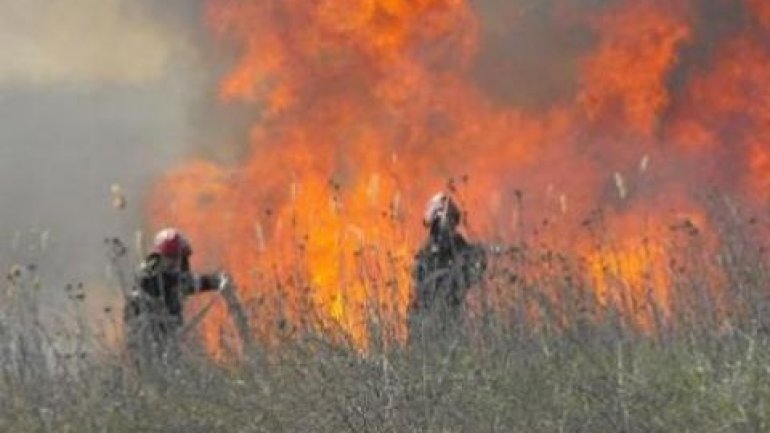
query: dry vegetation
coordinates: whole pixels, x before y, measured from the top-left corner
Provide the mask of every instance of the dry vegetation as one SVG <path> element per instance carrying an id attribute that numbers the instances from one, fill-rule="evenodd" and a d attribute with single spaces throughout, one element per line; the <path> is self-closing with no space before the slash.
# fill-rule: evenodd
<path id="1" fill-rule="evenodd" d="M 12 269 L 0 306 L 0 432 L 313 432 L 761 432 L 770 431 L 770 349 L 768 342 L 770 267 L 759 233 L 767 228 L 767 220 L 745 217 L 726 205 L 713 210 L 713 220 L 723 242 L 714 253 L 698 247 L 700 235 L 694 227 L 678 226 L 677 258 L 666 271 L 678 294 L 672 307 L 674 320 L 660 319 L 641 331 L 628 312 L 596 301 L 575 257 L 553 251 L 546 241 L 532 239 L 499 251 L 488 282 L 474 294 L 474 310 L 460 332 L 405 347 L 374 343 L 366 355 L 321 333 L 305 332 L 268 351 L 256 351 L 236 362 L 217 364 L 208 359 L 194 342 L 185 342 L 181 359 L 136 370 L 124 353 L 113 351 L 79 316 L 80 288 L 69 288 L 72 307 L 66 313 L 71 322 L 66 333 L 53 333 L 40 323 L 33 269 Z M 726 284 L 704 278 L 716 269 L 726 277 Z M 506 295 L 517 302 L 478 302 Z"/>

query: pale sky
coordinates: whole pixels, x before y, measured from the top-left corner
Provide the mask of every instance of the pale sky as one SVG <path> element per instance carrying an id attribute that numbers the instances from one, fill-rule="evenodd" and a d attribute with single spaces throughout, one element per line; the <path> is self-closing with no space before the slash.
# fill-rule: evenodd
<path id="1" fill-rule="evenodd" d="M 203 31 L 197 11 L 201 0 L 0 0 L 0 179 L 0 269 L 4 272 L 14 264 L 39 263 L 49 285 L 62 285 L 67 281 L 100 279 L 105 269 L 103 238 L 113 235 L 127 236 L 141 226 L 141 197 L 158 173 L 184 156 L 194 135 L 190 119 L 191 107 L 200 101 L 205 90 L 202 83 L 207 72 L 203 70 L 193 37 Z M 110 184 L 121 184 L 128 195 L 128 210 L 117 213 L 110 204 Z M 47 251 L 40 253 L 37 239 L 41 231 L 49 232 Z"/>
<path id="2" fill-rule="evenodd" d="M 0 47 L 0 85 L 59 85 L 130 84 L 141 85 L 162 80 L 174 56 L 189 55 L 190 48 L 184 39 L 151 15 L 149 9 L 136 0 L 0 0 Z"/>

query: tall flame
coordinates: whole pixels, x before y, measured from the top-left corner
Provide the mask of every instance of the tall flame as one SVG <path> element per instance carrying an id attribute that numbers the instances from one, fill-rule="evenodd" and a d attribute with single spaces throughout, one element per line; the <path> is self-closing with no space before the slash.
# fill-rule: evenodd
<path id="1" fill-rule="evenodd" d="M 465 0 L 208 0 L 207 22 L 221 42 L 236 49 L 240 56 L 218 89 L 223 103 L 253 106 L 254 118 L 247 158 L 232 166 L 192 160 L 161 179 L 149 203 L 154 225 L 177 224 L 195 240 L 198 262 L 226 266 L 238 280 L 242 297 L 271 314 L 255 314 L 254 328 L 267 336 L 275 326 L 297 327 L 309 322 L 337 329 L 364 348 L 373 311 L 387 311 L 402 319 L 410 295 L 409 265 L 423 234 L 418 220 L 424 200 L 437 190 L 451 187 L 469 214 L 465 229 L 477 238 L 510 240 L 521 235 L 516 221 L 521 217 L 519 189 L 536 192 L 529 202 L 535 214 L 560 217 L 567 235 L 593 209 L 609 208 L 607 227 L 617 239 L 611 251 L 589 242 L 565 243 L 585 257 L 601 302 L 644 304 L 653 296 L 665 315 L 670 305 L 672 284 L 663 272 L 671 258 L 664 244 L 671 209 L 708 231 L 709 222 L 693 193 L 713 183 L 758 204 L 770 187 L 770 95 L 763 86 L 770 78 L 770 8 L 762 0 L 745 0 L 730 6 L 741 15 L 732 28 L 711 31 L 708 11 L 715 6 L 706 0 L 620 0 L 590 7 L 554 1 L 536 7 L 552 27 L 570 25 L 590 36 L 580 49 L 565 52 L 562 64 L 575 64 L 574 88 L 559 95 L 544 108 L 496 98 L 481 84 L 476 63 L 489 35 L 476 7 Z M 221 309 L 206 322 L 204 335 L 211 349 L 222 346 L 220 326 L 229 326 Z M 520 25 L 530 11 L 524 2 L 513 2 L 512 27 Z M 393 319 L 394 336 L 404 336 L 404 320 Z M 636 311 L 640 325 L 650 321 L 650 309 Z M 503 62 L 516 52 L 499 52 Z M 533 82 L 533 92 L 546 90 Z"/>

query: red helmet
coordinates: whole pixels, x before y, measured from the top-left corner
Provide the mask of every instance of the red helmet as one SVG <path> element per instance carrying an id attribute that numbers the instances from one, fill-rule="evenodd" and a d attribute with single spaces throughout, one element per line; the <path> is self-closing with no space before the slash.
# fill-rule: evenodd
<path id="1" fill-rule="evenodd" d="M 450 196 L 442 192 L 433 196 L 427 205 L 423 222 L 427 228 L 438 222 L 447 227 L 454 229 L 461 222 L 461 214 L 459 209 Z"/>
<path id="2" fill-rule="evenodd" d="M 154 251 L 162 256 L 178 258 L 179 257 L 185 257 L 192 254 L 192 250 L 190 244 L 184 235 L 176 229 L 172 228 L 167 228 L 158 232 L 154 239 Z"/>

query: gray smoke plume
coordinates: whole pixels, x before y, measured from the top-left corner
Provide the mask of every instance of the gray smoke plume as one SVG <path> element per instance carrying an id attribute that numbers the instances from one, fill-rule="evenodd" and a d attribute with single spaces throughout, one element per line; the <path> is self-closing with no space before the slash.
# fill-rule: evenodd
<path id="1" fill-rule="evenodd" d="M 45 286 L 57 290 L 69 282 L 79 281 L 99 283 L 104 280 L 106 264 L 104 238 L 118 235 L 131 243 L 143 224 L 142 198 L 157 176 L 187 153 L 190 145 L 196 142 L 193 125 L 192 106 L 202 106 L 211 98 L 204 90 L 210 81 L 198 40 L 206 33 L 202 23 L 202 1 L 98 0 L 0 0 L 0 82 L 0 269 L 4 273 L 15 265 L 37 264 Z"/>

